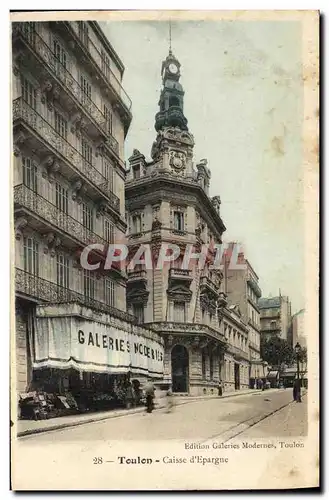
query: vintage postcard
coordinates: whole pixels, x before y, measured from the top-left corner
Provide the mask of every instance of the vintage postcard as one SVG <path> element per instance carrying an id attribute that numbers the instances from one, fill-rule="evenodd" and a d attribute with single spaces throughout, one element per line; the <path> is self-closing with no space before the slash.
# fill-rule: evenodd
<path id="1" fill-rule="evenodd" d="M 167 11 L 63 12 L 11 13 L 11 53 L 12 144 L 11 173 L 13 209 L 12 242 L 11 405 L 11 478 L 13 490 L 241 490 L 315 488 L 319 486 L 318 199 L 319 15 L 317 11 Z"/>

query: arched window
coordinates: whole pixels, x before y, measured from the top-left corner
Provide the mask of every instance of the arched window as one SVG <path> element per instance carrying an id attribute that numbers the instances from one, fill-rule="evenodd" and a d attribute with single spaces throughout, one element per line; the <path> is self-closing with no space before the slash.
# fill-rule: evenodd
<path id="1" fill-rule="evenodd" d="M 179 99 L 175 96 L 170 96 L 169 99 L 169 107 L 175 106 L 179 106 Z"/>

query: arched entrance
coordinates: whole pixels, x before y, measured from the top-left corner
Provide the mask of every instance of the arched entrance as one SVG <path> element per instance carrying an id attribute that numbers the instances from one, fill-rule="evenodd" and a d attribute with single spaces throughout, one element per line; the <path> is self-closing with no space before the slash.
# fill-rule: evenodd
<path id="1" fill-rule="evenodd" d="M 176 393 L 187 393 L 189 384 L 188 382 L 189 376 L 189 355 L 187 350 L 183 345 L 179 345 L 179 344 L 174 346 L 171 352 L 171 361 L 172 383 L 172 391 Z"/>

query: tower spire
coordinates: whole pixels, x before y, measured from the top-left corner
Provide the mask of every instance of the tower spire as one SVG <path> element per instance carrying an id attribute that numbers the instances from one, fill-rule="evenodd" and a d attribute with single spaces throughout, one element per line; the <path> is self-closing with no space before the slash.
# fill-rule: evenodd
<path id="1" fill-rule="evenodd" d="M 169 55 L 172 55 L 172 44 L 171 46 L 172 40 L 172 31 L 171 20 L 169 20 Z"/>

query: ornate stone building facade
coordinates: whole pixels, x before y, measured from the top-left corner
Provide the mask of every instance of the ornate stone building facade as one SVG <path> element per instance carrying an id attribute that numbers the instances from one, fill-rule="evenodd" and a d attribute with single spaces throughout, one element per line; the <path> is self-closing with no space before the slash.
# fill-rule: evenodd
<path id="1" fill-rule="evenodd" d="M 126 272 L 113 269 L 104 274 L 82 269 L 79 257 L 82 249 L 92 243 L 107 245 L 124 237 L 126 231 L 125 214 L 125 184 L 124 142 L 131 120 L 131 102 L 121 84 L 124 67 L 120 59 L 96 22 L 34 22 L 14 23 L 12 27 L 13 65 L 12 89 L 13 95 L 13 130 L 14 152 L 13 168 L 14 190 L 16 306 L 17 391 L 27 391 L 33 377 L 33 333 L 35 312 L 38 304 L 71 304 L 78 303 L 101 315 L 105 313 L 125 323 L 129 331 L 134 318 L 126 313 Z M 104 255 L 96 252 L 90 258 L 103 259 Z"/>
<path id="2" fill-rule="evenodd" d="M 247 326 L 241 319 L 238 311 L 228 307 L 227 298 L 223 288 L 223 275 L 221 269 L 211 269 L 210 263 L 213 256 L 213 245 L 221 243 L 225 227 L 220 215 L 220 196 L 209 197 L 210 173 L 206 158 L 194 165 L 193 160 L 194 138 L 188 128 L 188 123 L 184 113 L 184 91 L 180 81 L 180 64 L 171 51 L 162 65 L 163 86 L 155 119 L 156 138 L 151 151 L 152 161 L 148 162 L 143 154 L 136 149 L 129 160 L 130 166 L 126 183 L 126 204 L 130 253 L 132 257 L 143 243 L 150 245 L 154 262 L 156 262 L 162 244 L 176 244 L 180 249 L 180 255 L 176 261 L 162 268 L 149 269 L 142 263 L 128 271 L 127 296 L 128 311 L 138 317 L 140 322 L 150 326 L 163 337 L 165 342 L 164 381 L 170 384 L 174 393 L 205 394 L 216 394 L 219 381 L 223 384 L 225 390 L 247 388 L 249 383 L 249 343 Z M 196 252 L 201 250 L 202 245 L 209 245 L 208 262 L 201 270 L 196 264 L 185 270 L 181 264 L 188 244 L 193 245 Z"/>

